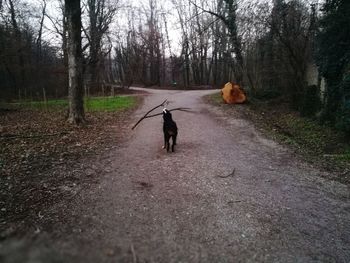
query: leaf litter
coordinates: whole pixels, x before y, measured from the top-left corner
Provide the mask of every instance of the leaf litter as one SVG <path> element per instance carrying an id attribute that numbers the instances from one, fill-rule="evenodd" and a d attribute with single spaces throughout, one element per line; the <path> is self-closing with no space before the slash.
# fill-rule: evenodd
<path id="1" fill-rule="evenodd" d="M 116 112 L 102 112 L 86 113 L 87 124 L 80 127 L 72 126 L 66 122 L 64 110 L 46 111 L 23 109 L 12 111 L 0 112 L 0 240 L 13 236 L 23 235 L 32 229 L 34 233 L 40 231 L 39 224 L 41 228 L 50 227 L 56 220 L 62 220 L 63 215 L 45 213 L 53 205 L 72 198 L 85 186 L 96 182 L 96 176 L 103 170 L 109 168 L 86 160 L 94 158 L 105 151 L 120 146 L 123 136 L 130 130 L 129 123 L 130 115 L 136 108 Z M 142 98 L 138 98 L 139 103 Z"/>

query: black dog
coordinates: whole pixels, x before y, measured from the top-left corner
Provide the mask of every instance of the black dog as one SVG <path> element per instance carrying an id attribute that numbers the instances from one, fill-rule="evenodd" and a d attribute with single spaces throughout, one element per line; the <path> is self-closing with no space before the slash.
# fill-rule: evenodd
<path id="1" fill-rule="evenodd" d="M 174 147 L 176 144 L 176 140 L 178 132 L 177 126 L 175 122 L 173 121 L 172 116 L 172 115 L 169 110 L 168 110 L 164 108 L 163 111 L 163 117 L 164 121 L 163 126 L 164 140 L 164 144 L 163 148 L 166 148 L 169 153 L 170 143 L 170 138 L 172 138 L 172 143 L 173 141 L 172 148 L 172 152 L 174 152 Z"/>

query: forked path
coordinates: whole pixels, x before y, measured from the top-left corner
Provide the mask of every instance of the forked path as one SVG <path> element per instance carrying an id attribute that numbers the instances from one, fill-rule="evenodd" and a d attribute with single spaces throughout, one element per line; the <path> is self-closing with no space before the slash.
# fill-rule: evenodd
<path id="1" fill-rule="evenodd" d="M 176 111 L 172 114 L 179 128 L 178 143 L 175 153 L 167 153 L 161 148 L 163 141 L 161 116 L 143 121 L 134 131 L 130 131 L 129 140 L 121 147 L 114 150 L 107 159 L 109 164 L 97 187 L 82 194 L 77 212 L 82 218 L 72 234 L 59 242 L 60 251 L 74 262 L 312 262 L 350 262 L 350 213 L 349 190 L 346 185 L 323 179 L 319 176 L 322 172 L 296 158 L 285 148 L 259 134 L 251 123 L 236 116 L 228 117 L 218 109 L 204 103 L 200 97 L 213 91 L 163 91 L 151 90 L 142 108 L 131 118 L 134 122 L 148 110 L 167 98 L 171 103 L 167 108 L 190 107 L 194 113 Z M 235 173 L 227 178 L 221 178 L 231 173 L 235 168 Z"/>

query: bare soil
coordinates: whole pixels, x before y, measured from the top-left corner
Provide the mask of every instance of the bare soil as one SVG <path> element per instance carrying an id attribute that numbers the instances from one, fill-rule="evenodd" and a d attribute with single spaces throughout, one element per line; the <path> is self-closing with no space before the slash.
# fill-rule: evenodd
<path id="1" fill-rule="evenodd" d="M 263 136 L 250 121 L 243 118 L 239 112 L 233 112 L 229 115 L 221 109 L 204 103 L 201 97 L 214 91 L 176 91 L 148 90 L 151 94 L 145 97 L 144 105 L 123 126 L 127 132 L 142 114 L 167 98 L 172 102 L 167 108 L 190 107 L 194 112 L 174 112 L 173 116 L 179 128 L 178 144 L 175 153 L 167 153 L 161 147 L 163 142 L 161 117 L 145 120 L 132 132 L 124 133 L 122 143 L 61 170 L 63 174 L 76 173 L 77 183 L 87 177 L 94 178 L 83 184 L 70 185 L 66 192 L 71 193 L 71 199 L 59 199 L 40 213 L 33 213 L 33 221 L 28 223 L 25 234 L 4 239 L 0 244 L 0 258 L 2 262 L 47 262 L 348 262 L 350 257 L 350 199 L 348 185 L 325 178 L 332 178 L 332 174 L 303 161 L 287 148 Z"/>

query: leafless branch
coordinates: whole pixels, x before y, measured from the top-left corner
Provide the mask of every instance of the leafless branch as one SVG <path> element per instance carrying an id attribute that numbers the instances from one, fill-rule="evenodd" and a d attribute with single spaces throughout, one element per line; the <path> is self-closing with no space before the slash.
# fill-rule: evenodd
<path id="1" fill-rule="evenodd" d="M 195 3 L 190 0 L 189 2 L 195 6 L 197 8 L 201 9 L 203 13 L 204 12 L 210 14 L 216 17 L 222 21 L 225 25 L 228 25 L 228 21 L 226 17 L 220 14 L 214 12 L 210 10 L 207 10 L 199 6 Z"/>
<path id="2" fill-rule="evenodd" d="M 45 16 L 45 17 L 49 19 L 57 34 L 58 34 L 63 37 L 63 34 L 61 29 L 58 28 L 60 27 L 56 26 L 60 24 L 58 20 L 54 20 L 51 16 L 46 13 Z"/>
<path id="3" fill-rule="evenodd" d="M 132 130 L 144 119 L 148 116 L 147 115 L 156 109 L 160 107 L 164 106 L 167 101 L 167 99 L 165 100 L 160 104 L 156 106 L 150 110 L 132 127 Z"/>
<path id="4" fill-rule="evenodd" d="M 170 112 L 173 111 L 179 111 L 192 112 L 190 108 L 177 108 L 169 110 Z M 159 113 L 157 114 L 149 115 L 144 118 L 149 118 L 159 116 L 163 114 L 164 113 Z"/>

